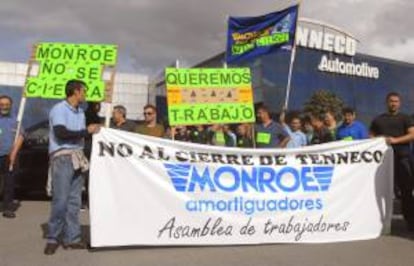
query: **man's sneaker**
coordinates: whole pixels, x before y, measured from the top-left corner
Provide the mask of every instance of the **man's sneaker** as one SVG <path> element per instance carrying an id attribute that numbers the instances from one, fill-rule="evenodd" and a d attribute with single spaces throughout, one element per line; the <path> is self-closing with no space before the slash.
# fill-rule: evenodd
<path id="1" fill-rule="evenodd" d="M 3 217 L 7 218 L 11 218 L 11 219 L 16 217 L 15 213 L 13 211 L 9 210 L 5 210 L 2 215 L 3 215 Z"/>
<path id="2" fill-rule="evenodd" d="M 56 251 L 59 246 L 59 244 L 57 243 L 47 243 L 44 250 L 44 254 L 47 255 L 53 255 Z"/>
<path id="3" fill-rule="evenodd" d="M 81 206 L 80 211 L 82 211 L 82 212 L 87 210 L 87 204 L 85 203 L 84 202 Z"/>
<path id="4" fill-rule="evenodd" d="M 87 249 L 87 244 L 81 241 L 79 242 L 67 244 L 63 244 L 63 248 L 66 249 Z"/>

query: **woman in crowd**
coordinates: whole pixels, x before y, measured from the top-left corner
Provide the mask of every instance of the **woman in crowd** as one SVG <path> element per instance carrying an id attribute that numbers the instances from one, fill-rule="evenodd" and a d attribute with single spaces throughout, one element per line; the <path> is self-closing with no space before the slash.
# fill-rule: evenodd
<path id="1" fill-rule="evenodd" d="M 237 147 L 242 148 L 251 148 L 253 147 L 252 134 L 252 129 L 251 125 L 245 123 L 243 124 L 239 124 L 237 127 Z"/>

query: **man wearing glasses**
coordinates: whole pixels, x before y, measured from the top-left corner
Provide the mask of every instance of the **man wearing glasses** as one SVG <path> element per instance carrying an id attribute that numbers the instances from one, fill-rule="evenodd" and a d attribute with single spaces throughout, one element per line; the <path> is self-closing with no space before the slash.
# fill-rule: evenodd
<path id="1" fill-rule="evenodd" d="M 157 115 L 155 106 L 149 104 L 145 106 L 144 107 L 144 116 L 145 122 L 137 127 L 136 132 L 140 134 L 152 136 L 157 137 L 164 137 L 165 133 L 164 127 L 160 124 L 157 123 Z"/>

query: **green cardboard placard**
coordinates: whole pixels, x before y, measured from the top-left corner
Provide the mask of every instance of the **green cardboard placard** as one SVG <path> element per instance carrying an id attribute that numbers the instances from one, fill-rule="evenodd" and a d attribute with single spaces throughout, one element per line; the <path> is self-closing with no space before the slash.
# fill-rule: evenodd
<path id="1" fill-rule="evenodd" d="M 35 57 L 37 61 L 76 62 L 82 63 L 83 62 L 95 62 L 106 65 L 113 66 L 116 64 L 117 56 L 117 45 L 97 44 L 82 44 L 60 43 L 45 42 L 37 45 Z"/>
<path id="2" fill-rule="evenodd" d="M 39 64 L 39 72 L 37 76 L 28 78 L 25 88 L 26 97 L 37 97 L 53 99 L 60 99 L 65 98 L 65 86 L 68 80 L 75 79 L 81 80 L 85 82 L 87 86 L 86 99 L 89 101 L 103 101 L 105 97 L 105 83 L 102 78 L 103 72 L 105 66 L 115 66 L 117 58 L 117 45 L 87 44 L 51 43 L 41 43 L 36 46 L 35 58 Z"/>
<path id="3" fill-rule="evenodd" d="M 166 68 L 165 75 L 165 81 L 167 86 L 193 87 L 197 88 L 198 87 L 210 88 L 211 87 L 234 87 L 251 86 L 251 76 L 249 68 L 192 68 L 188 69 L 174 68 Z"/>
<path id="4" fill-rule="evenodd" d="M 169 106 L 168 111 L 169 124 L 173 126 L 182 125 L 192 125 L 215 124 L 247 123 L 255 123 L 254 103 L 247 104 L 221 103 L 223 104 L 186 104 Z"/>
<path id="5" fill-rule="evenodd" d="M 249 68 L 203 68 L 185 69 L 167 68 L 165 72 L 165 80 L 167 89 L 168 105 L 168 117 L 170 126 L 187 125 L 245 123 L 255 123 L 255 115 L 251 84 L 251 76 Z M 206 95 L 207 89 L 211 91 Z M 221 95 L 225 93 L 225 96 Z"/>

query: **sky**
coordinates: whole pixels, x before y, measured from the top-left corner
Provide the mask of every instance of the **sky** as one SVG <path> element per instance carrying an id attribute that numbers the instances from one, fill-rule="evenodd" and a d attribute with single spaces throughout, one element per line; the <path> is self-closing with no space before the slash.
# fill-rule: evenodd
<path id="1" fill-rule="evenodd" d="M 291 0 L 143 0 L 0 0 L 0 61 L 27 62 L 32 45 L 38 42 L 49 41 L 83 43 L 113 43 L 119 45 L 118 71 L 131 72 L 153 75 L 160 72 L 163 68 L 178 59 L 181 66 L 191 66 L 225 50 L 226 20 L 228 16 L 256 16 L 275 11 L 296 3 Z M 414 63 L 414 31 L 411 27 L 414 23 L 414 1 L 403 0 L 301 0 L 300 16 L 325 22 L 343 29 L 353 34 L 359 41 L 358 52 Z"/>

